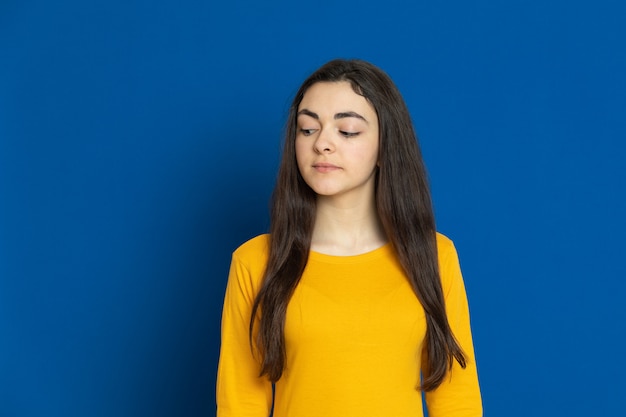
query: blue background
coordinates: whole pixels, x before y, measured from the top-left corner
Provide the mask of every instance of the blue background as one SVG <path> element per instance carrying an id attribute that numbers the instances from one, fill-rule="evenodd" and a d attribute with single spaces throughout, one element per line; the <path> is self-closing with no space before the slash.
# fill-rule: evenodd
<path id="1" fill-rule="evenodd" d="M 221 306 L 231 252 L 243 241 L 267 229 L 267 204 L 275 176 L 283 124 L 292 94 L 307 75 L 332 57 L 360 57 L 385 69 L 399 85 L 412 113 L 430 174 L 439 229 L 457 242 L 470 302 L 486 416 L 618 415 L 622 409 L 626 363 L 622 339 L 626 336 L 624 243 L 626 106 L 626 7 L 622 1 L 396 1 L 329 2 L 97 1 L 1 1 L 0 6 L 0 416 L 205 416 L 214 414 L 214 383 L 218 355 Z"/>

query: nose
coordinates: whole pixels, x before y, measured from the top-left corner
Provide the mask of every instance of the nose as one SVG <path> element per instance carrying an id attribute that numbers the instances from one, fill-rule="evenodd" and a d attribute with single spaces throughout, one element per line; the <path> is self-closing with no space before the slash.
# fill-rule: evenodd
<path id="1" fill-rule="evenodd" d="M 332 133 L 326 129 L 321 129 L 319 132 L 317 137 L 314 142 L 314 148 L 315 152 L 319 154 L 328 153 L 332 152 L 334 149 L 334 145 L 332 137 Z"/>

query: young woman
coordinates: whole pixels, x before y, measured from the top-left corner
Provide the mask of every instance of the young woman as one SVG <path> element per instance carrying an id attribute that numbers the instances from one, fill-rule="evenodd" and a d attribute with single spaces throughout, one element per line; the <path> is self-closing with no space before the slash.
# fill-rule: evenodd
<path id="1" fill-rule="evenodd" d="M 251 239 L 234 251 L 226 293 L 222 321 L 222 341 L 217 383 L 217 417 L 268 417 L 273 409 L 274 417 L 422 417 L 422 391 L 430 417 L 482 416 L 482 407 L 473 349 L 466 295 L 455 248 L 449 239 L 436 232 L 426 173 L 406 104 L 390 78 L 377 67 L 359 60 L 335 60 L 323 65 L 304 82 L 293 100 L 287 122 L 284 150 L 272 202 L 270 234 Z"/>

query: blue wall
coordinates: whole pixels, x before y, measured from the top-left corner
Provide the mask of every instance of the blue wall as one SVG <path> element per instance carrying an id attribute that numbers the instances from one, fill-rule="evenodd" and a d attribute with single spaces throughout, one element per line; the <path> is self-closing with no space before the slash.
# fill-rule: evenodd
<path id="1" fill-rule="evenodd" d="M 431 176 L 439 228 L 457 243 L 469 293 L 486 416 L 617 415 L 621 409 L 626 365 L 620 340 L 626 335 L 624 243 L 626 106 L 626 7 L 621 1 L 486 1 L 286 2 L 136 1 L 4 1 L 0 5 L 0 416 L 205 416 L 214 414 L 214 382 L 218 351 L 221 304 L 231 251 L 244 240 L 267 229 L 267 205 L 277 165 L 281 131 L 289 100 L 305 76 L 333 57 L 360 57 L 378 64 L 395 79 L 410 106 Z"/>

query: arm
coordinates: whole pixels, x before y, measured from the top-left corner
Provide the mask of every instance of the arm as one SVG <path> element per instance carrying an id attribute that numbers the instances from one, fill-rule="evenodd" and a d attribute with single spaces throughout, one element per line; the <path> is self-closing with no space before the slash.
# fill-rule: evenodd
<path id="1" fill-rule="evenodd" d="M 478 379 L 470 325 L 468 302 L 456 250 L 452 242 L 444 237 L 438 237 L 438 247 L 440 262 L 440 271 L 448 320 L 454 335 L 465 354 L 467 366 L 464 370 L 455 360 L 452 369 L 446 378 L 438 388 L 425 394 L 429 417 L 482 417 L 482 403 Z"/>
<path id="2" fill-rule="evenodd" d="M 241 262 L 235 252 L 232 259 L 224 303 L 222 319 L 220 359 L 219 361 L 216 392 L 217 406 L 217 417 L 269 417 L 272 401 L 272 385 L 265 377 L 259 377 L 260 365 L 251 352 L 248 334 L 251 310 L 260 277 L 253 276 L 248 267 Z"/>

